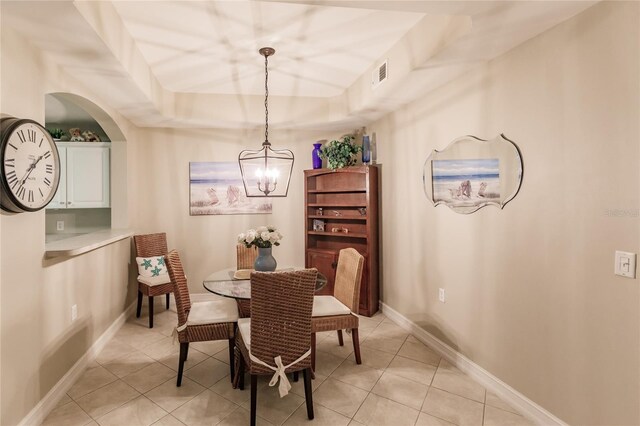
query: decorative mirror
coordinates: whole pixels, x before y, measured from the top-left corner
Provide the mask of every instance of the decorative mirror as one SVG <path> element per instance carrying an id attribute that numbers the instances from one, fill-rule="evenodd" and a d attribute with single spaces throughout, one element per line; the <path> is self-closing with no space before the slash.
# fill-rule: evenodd
<path id="1" fill-rule="evenodd" d="M 425 193 L 435 206 L 445 204 L 457 213 L 468 214 L 488 205 L 494 205 L 502 209 L 518 192 L 522 181 L 523 165 L 519 150 L 515 144 L 502 135 L 490 140 L 484 140 L 471 136 L 464 136 L 453 141 L 442 151 L 433 150 L 424 165 L 423 180 Z"/>

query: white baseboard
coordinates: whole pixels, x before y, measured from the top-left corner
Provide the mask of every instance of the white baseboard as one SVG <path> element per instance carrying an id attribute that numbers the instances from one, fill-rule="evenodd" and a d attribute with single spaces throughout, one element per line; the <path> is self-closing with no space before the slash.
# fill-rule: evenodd
<path id="1" fill-rule="evenodd" d="M 40 425 L 46 417 L 55 407 L 85 370 L 89 363 L 94 360 L 104 347 L 113 337 L 126 321 L 126 320 L 135 310 L 136 304 L 135 302 L 128 306 L 125 310 L 105 331 L 86 352 L 22 420 L 18 426 L 27 426 Z"/>
<path id="2" fill-rule="evenodd" d="M 566 426 L 567 424 L 496 377 L 427 331 L 400 313 L 384 303 L 380 301 L 380 307 L 384 315 L 392 321 L 409 332 L 419 340 L 427 345 L 441 356 L 477 381 L 488 390 L 494 393 L 518 411 L 525 417 L 540 425 L 559 425 Z"/>

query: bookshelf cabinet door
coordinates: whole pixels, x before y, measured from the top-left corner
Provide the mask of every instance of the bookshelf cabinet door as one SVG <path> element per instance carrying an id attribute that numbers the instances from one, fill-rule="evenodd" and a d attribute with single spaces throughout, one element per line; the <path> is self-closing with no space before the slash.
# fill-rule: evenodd
<path id="1" fill-rule="evenodd" d="M 328 280 L 327 285 L 315 294 L 322 295 L 333 295 L 335 276 L 338 255 L 334 252 L 326 251 L 315 251 L 309 250 L 307 254 L 307 267 L 313 267 L 317 268 L 319 272 L 325 276 Z"/>

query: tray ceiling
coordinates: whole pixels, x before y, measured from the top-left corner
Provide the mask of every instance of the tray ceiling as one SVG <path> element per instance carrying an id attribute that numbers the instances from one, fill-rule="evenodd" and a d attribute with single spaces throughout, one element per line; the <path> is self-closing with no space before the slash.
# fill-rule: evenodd
<path id="1" fill-rule="evenodd" d="M 278 1 L 259 0 L 249 1 L 4 1 L 0 2 L 2 24 L 24 37 L 64 72 L 96 94 L 96 103 L 105 103 L 139 126 L 253 128 L 264 124 L 264 59 L 256 51 L 267 44 L 278 51 L 269 61 L 270 123 L 285 128 L 346 129 L 362 126 L 450 81 L 582 11 L 596 2 L 462 1 L 308 1 L 300 0 Z M 389 79 L 375 90 L 371 85 L 371 72 L 385 59 L 389 60 Z"/>

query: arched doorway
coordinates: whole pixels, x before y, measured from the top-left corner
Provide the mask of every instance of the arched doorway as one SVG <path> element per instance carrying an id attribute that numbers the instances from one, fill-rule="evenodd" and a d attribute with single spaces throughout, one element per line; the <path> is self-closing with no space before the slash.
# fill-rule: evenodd
<path id="1" fill-rule="evenodd" d="M 45 231 L 47 235 L 47 241 L 72 237 L 81 234 L 112 228 L 124 228 L 128 227 L 127 183 L 127 161 L 126 138 L 120 128 L 110 115 L 97 105 L 84 97 L 69 93 L 51 93 L 45 95 L 45 127 L 51 131 L 55 129 L 60 129 L 58 146 L 61 156 L 61 161 L 66 160 L 63 169 L 69 181 L 60 186 L 54 202 L 47 207 Z M 88 202 L 74 201 L 62 202 L 67 196 L 71 199 L 71 188 L 75 188 L 75 199 L 79 198 L 80 187 L 86 195 L 97 188 L 103 194 L 101 199 Z"/>

